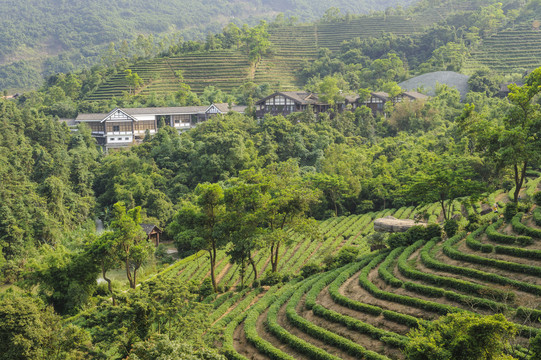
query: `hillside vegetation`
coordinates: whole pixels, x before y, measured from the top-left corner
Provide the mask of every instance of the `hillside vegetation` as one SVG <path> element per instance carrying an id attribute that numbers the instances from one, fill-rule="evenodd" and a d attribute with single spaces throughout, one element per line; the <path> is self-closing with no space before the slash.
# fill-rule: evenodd
<path id="1" fill-rule="evenodd" d="M 249 50 L 225 40 L 231 35 L 229 28 L 199 44 L 184 44 L 171 48 L 168 56 L 129 65 L 123 64 L 119 71 L 127 67 L 141 74 L 145 84 L 139 90 L 144 94 L 155 92 L 158 96 L 170 94 L 178 83 L 184 83 L 200 95 L 206 86 L 212 86 L 232 95 L 247 82 L 277 90 L 293 90 L 301 88 L 317 91 L 315 83 L 326 75 L 337 77 L 342 90 L 355 92 L 362 88 L 381 90 L 392 87 L 388 82 L 400 82 L 412 76 L 435 71 L 456 71 L 471 75 L 479 71 L 491 71 L 495 79 L 519 80 L 522 74 L 540 65 L 537 42 L 540 32 L 535 28 L 540 5 L 535 1 L 524 3 L 509 1 L 501 5 L 480 2 L 450 1 L 445 4 L 420 3 L 406 11 L 399 9 L 358 17 L 329 10 L 320 21 L 310 24 L 295 25 L 279 17 L 267 26 L 269 46 L 256 61 L 250 58 Z M 102 100 L 112 96 L 120 98 L 128 86 L 121 74 L 109 78 L 92 93 L 85 97 L 89 100 Z M 399 56 L 393 65 L 383 63 L 394 55 Z M 172 71 L 164 68 L 163 63 L 167 63 Z M 173 76 L 182 70 L 182 77 Z"/>
<path id="2" fill-rule="evenodd" d="M 383 10 L 387 7 L 399 5 L 408 6 L 412 0 L 374 1 L 327 1 L 308 4 L 303 1 L 285 1 L 281 2 L 232 0 L 219 2 L 174 0 L 162 1 L 114 1 L 94 0 L 85 2 L 56 0 L 45 3 L 35 0 L 12 1 L 8 0 L 0 3 L 0 89 L 30 89 L 39 87 L 45 77 L 58 72 L 69 72 L 98 63 L 110 42 L 120 47 L 123 41 L 134 44 L 127 52 L 130 56 L 137 52 L 142 41 L 136 42 L 139 35 L 156 37 L 148 39 L 155 45 L 154 55 L 165 49 L 181 36 L 187 39 L 204 39 L 208 32 L 215 33 L 230 21 L 254 23 L 259 19 L 274 17 L 278 13 L 285 13 L 304 21 L 317 19 L 330 7 L 336 6 L 345 12 L 365 13 L 371 10 Z"/>

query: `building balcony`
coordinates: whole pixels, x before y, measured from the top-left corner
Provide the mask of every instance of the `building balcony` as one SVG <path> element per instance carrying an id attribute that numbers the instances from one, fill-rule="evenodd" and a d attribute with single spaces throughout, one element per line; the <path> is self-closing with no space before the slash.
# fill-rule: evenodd
<path id="1" fill-rule="evenodd" d="M 268 114 L 272 116 L 277 116 L 279 115 L 286 116 L 292 113 L 297 111 L 283 110 L 282 111 L 276 110 L 256 110 L 256 117 L 261 118 L 265 117 L 263 116 L 267 114 Z"/>

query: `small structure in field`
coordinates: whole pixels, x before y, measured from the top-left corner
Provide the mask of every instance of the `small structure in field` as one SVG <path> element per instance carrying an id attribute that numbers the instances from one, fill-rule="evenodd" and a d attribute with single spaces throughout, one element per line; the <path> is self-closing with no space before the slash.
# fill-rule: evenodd
<path id="1" fill-rule="evenodd" d="M 152 240 L 156 247 L 157 246 L 159 245 L 160 237 L 161 233 L 162 235 L 162 230 L 155 225 L 153 224 L 148 224 L 142 223 L 141 226 L 147 235 L 148 239 Z"/>
<path id="2" fill-rule="evenodd" d="M 414 226 L 426 226 L 426 223 L 418 223 L 413 220 L 409 219 L 397 219 L 392 216 L 385 216 L 387 217 L 376 219 L 374 222 L 374 230 L 381 232 L 405 232 L 410 228 Z"/>

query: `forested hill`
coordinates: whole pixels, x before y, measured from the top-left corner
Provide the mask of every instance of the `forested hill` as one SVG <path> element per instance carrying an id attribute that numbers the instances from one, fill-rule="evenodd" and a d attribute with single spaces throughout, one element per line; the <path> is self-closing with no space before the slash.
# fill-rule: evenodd
<path id="1" fill-rule="evenodd" d="M 96 63 L 100 58 L 100 54 L 109 43 L 134 40 L 139 34 L 169 36 L 161 41 L 161 46 L 167 46 L 179 34 L 188 39 L 205 37 L 208 32 L 219 32 L 230 20 L 252 24 L 263 18 L 270 18 L 281 12 L 288 16 L 295 16 L 302 21 L 317 19 L 330 7 L 337 7 L 344 12 L 363 13 L 398 5 L 407 6 L 414 0 L 388 0 L 384 1 L 364 0 L 320 0 L 316 1 L 294 0 L 268 1 L 230 0 L 217 1 L 189 0 L 107 0 L 72 1 L 58 0 L 5 0 L 0 3 L 0 89 L 20 88 L 27 89 L 41 86 L 43 77 L 58 72 L 69 72 L 81 66 Z"/>

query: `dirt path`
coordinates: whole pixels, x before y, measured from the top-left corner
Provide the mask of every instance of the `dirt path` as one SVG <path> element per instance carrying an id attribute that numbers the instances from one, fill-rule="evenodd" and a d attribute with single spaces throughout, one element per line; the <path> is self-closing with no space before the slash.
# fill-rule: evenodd
<path id="1" fill-rule="evenodd" d="M 219 284 L 222 279 L 229 271 L 232 267 L 233 266 L 229 261 L 228 263 L 221 271 L 216 277 L 216 283 Z M 210 275 L 210 272 L 209 273 Z"/>
<path id="2" fill-rule="evenodd" d="M 459 260 L 455 260 L 447 257 L 443 252 L 439 251 L 433 256 L 436 260 L 455 266 L 471 268 L 474 269 L 495 274 L 519 281 L 535 284 L 540 280 L 538 277 L 528 275 L 509 271 L 498 268 L 468 262 Z M 467 249 L 466 253 L 471 253 L 471 251 Z M 466 246 L 465 243 L 460 245 Z M 463 243 L 466 241 L 461 241 Z"/>
<path id="3" fill-rule="evenodd" d="M 235 350 L 240 354 L 251 360 L 270 360 L 270 358 L 259 352 L 256 347 L 251 344 L 247 339 L 244 330 L 244 322 L 238 325 L 233 334 L 233 345 Z"/>
<path id="4" fill-rule="evenodd" d="M 423 319 L 431 320 L 437 317 L 437 314 L 424 311 L 396 303 L 376 298 L 361 287 L 358 281 L 360 272 L 358 272 L 350 278 L 340 287 L 339 292 L 343 295 L 349 298 L 360 302 L 377 306 L 387 310 L 398 312 Z M 374 270 L 369 275 L 369 279 L 374 278 Z"/>
<path id="5" fill-rule="evenodd" d="M 287 303 L 283 305 L 278 313 L 278 318 L 277 316 L 278 324 L 281 326 L 287 331 L 293 335 L 333 355 L 337 356 L 345 360 L 355 360 L 356 358 L 352 356 L 333 346 L 329 345 L 324 342 L 309 335 L 303 332 L 291 324 L 287 319 L 285 311 Z M 336 324 L 328 323 L 323 325 L 318 321 L 314 321 L 315 324 L 335 333 L 337 329 Z M 310 319 L 311 322 L 315 319 Z"/>
<path id="6" fill-rule="evenodd" d="M 347 308 L 334 302 L 326 287 L 318 296 L 316 300 L 317 303 L 326 308 L 370 324 L 379 328 L 405 335 L 409 330 L 408 326 L 386 320 L 383 315 L 375 316 Z"/>
<path id="7" fill-rule="evenodd" d="M 312 360 L 303 354 L 296 351 L 289 346 L 287 344 L 283 343 L 271 334 L 266 331 L 265 325 L 265 321 L 267 317 L 268 309 L 261 314 L 257 321 L 256 328 L 258 333 L 261 338 L 271 343 L 275 347 L 291 355 L 296 359 L 301 360 Z"/>

